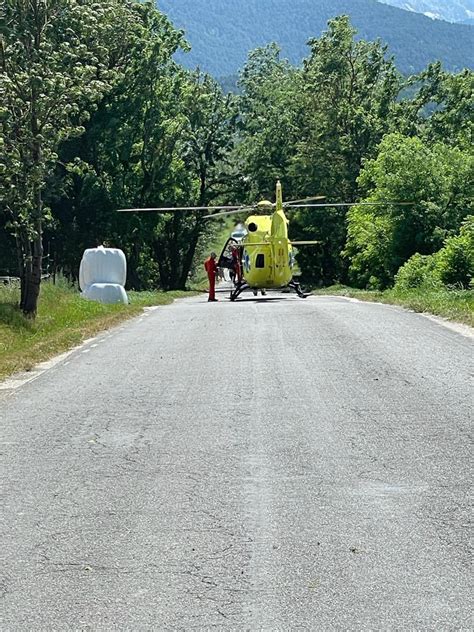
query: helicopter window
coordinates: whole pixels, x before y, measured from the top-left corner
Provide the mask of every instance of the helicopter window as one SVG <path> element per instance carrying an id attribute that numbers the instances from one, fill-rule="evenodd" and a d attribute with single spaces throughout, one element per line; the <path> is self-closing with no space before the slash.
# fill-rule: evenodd
<path id="1" fill-rule="evenodd" d="M 248 228 L 249 232 L 256 232 L 258 229 L 258 227 L 256 223 L 252 222 L 248 225 Z"/>
<path id="2" fill-rule="evenodd" d="M 258 254 L 256 258 L 256 260 L 255 267 L 261 269 L 265 267 L 265 255 L 263 254 Z"/>

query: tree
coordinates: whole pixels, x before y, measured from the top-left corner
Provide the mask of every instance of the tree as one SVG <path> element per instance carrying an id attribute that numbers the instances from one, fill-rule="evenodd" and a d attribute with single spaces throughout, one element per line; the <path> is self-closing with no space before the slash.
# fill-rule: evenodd
<path id="1" fill-rule="evenodd" d="M 183 42 L 181 34 L 173 29 L 167 19 L 150 5 L 135 4 L 134 9 L 140 12 L 140 22 L 125 63 L 117 75 L 113 88 L 102 99 L 80 138 L 63 144 L 61 150 L 63 192 L 54 205 L 54 214 L 58 224 L 59 248 L 68 273 L 74 277 L 82 250 L 98 241 L 105 241 L 125 249 L 129 262 L 129 281 L 132 287 L 140 289 L 157 282 L 157 263 L 149 260 L 153 257 L 151 243 L 163 225 L 164 219 L 155 215 L 123 215 L 116 212 L 118 208 L 169 205 L 183 202 L 181 198 L 190 187 L 189 178 L 176 146 L 187 124 L 182 111 L 182 95 L 187 75 L 172 61 L 172 55 Z"/>
<path id="2" fill-rule="evenodd" d="M 276 180 L 281 179 L 286 196 L 291 195 L 292 185 L 288 174 L 295 151 L 295 144 L 300 130 L 297 125 L 296 110 L 298 94 L 298 71 L 285 60 L 280 59 L 280 50 L 276 44 L 272 44 L 252 51 L 240 75 L 239 84 L 243 92 L 238 102 L 239 110 L 239 143 L 233 159 L 237 170 L 246 177 L 238 182 L 241 196 L 246 195 L 249 202 L 253 202 L 259 195 L 270 199 L 274 192 Z"/>
<path id="3" fill-rule="evenodd" d="M 391 283 L 398 269 L 415 253 L 426 255 L 432 254 L 441 248 L 445 239 L 458 231 L 464 218 L 472 211 L 472 187 L 474 164 L 472 156 L 458 149 L 439 143 L 432 145 L 417 138 L 408 138 L 400 134 L 391 134 L 386 136 L 380 145 L 377 158 L 367 161 L 358 180 L 360 187 L 365 194 L 364 202 L 409 201 L 413 203 L 406 206 L 385 204 L 374 207 L 354 207 L 348 213 L 348 238 L 344 254 L 350 262 L 350 278 L 355 284 L 363 286 L 369 284 L 384 287 Z"/>
<path id="4" fill-rule="evenodd" d="M 205 206 L 215 202 L 219 197 L 228 196 L 231 185 L 227 172 L 229 166 L 228 157 L 233 145 L 236 115 L 231 95 L 224 95 L 218 83 L 209 76 L 196 71 L 186 81 L 182 94 L 182 112 L 186 122 L 181 137 L 178 141 L 177 148 L 189 180 L 187 197 L 184 203 Z M 163 286 L 172 289 L 184 289 L 192 265 L 199 239 L 211 228 L 202 217 L 202 213 L 193 214 L 175 214 L 166 222 L 161 231 L 157 232 L 153 247 L 160 270 L 160 278 Z"/>
<path id="5" fill-rule="evenodd" d="M 299 101 L 301 112 L 300 130 L 301 134 L 294 162 L 295 177 L 301 182 L 300 191 L 309 194 L 314 193 L 314 184 L 327 195 L 348 201 L 355 199 L 357 191 L 357 181 L 363 158 L 373 153 L 388 127 L 388 121 L 393 103 L 401 88 L 401 79 L 392 61 L 386 59 L 387 48 L 379 42 L 355 41 L 356 30 L 351 26 L 348 16 L 341 16 L 330 21 L 326 32 L 318 39 L 310 40 L 311 54 L 304 62 L 302 81 L 302 91 Z"/>
<path id="6" fill-rule="evenodd" d="M 216 82 L 209 77 L 184 71 L 170 59 L 169 51 L 162 57 L 151 42 L 143 40 L 139 56 L 132 60 L 127 71 L 114 90 L 107 95 L 92 118 L 83 137 L 63 147 L 63 161 L 68 164 L 68 185 L 63 197 L 53 209 L 61 224 L 62 258 L 70 256 L 69 273 L 77 266 L 79 251 L 92 242 L 105 239 L 123 248 L 129 260 L 129 284 L 136 289 L 148 289 L 159 285 L 166 289 L 184 288 L 186 283 L 198 240 L 210 225 L 202 220 L 202 213 L 138 214 L 121 215 L 115 212 L 117 208 L 166 206 L 207 205 L 218 197 L 227 184 L 223 175 L 226 154 L 232 142 L 235 115 L 231 106 L 232 97 L 224 95 Z"/>
<path id="7" fill-rule="evenodd" d="M 84 133 L 84 125 L 124 74 L 133 66 L 133 60 L 139 58 L 143 41 L 147 36 L 154 44 L 147 51 L 170 59 L 183 38 L 152 5 L 131 0 L 105 0 L 100 3 L 88 0 L 8 0 L 5 9 L 6 25 L 1 49 L 2 91 L 4 106 L 2 110 L 4 183 L 2 195 L 16 237 L 21 281 L 21 307 L 26 314 L 34 317 L 40 288 L 43 251 L 42 239 L 45 223 L 52 222 L 48 196 L 55 197 L 57 188 L 58 154 L 65 142 Z"/>
<path id="8" fill-rule="evenodd" d="M 438 141 L 454 146 L 459 146 L 467 149 L 471 146 L 474 129 L 474 103 L 473 99 L 474 87 L 474 73 L 470 70 L 466 69 L 456 74 L 452 74 L 444 71 L 440 61 L 429 65 L 425 71 L 409 78 L 406 83 L 406 89 L 410 91 L 412 97 L 403 99 L 395 106 L 391 129 L 412 136 L 418 136 L 432 142 Z"/>
<path id="9" fill-rule="evenodd" d="M 2 198 L 10 218 L 16 240 L 21 281 L 21 308 L 28 316 L 35 316 L 41 281 L 43 249 L 42 239 L 44 223 L 50 219 L 50 212 L 44 200 L 44 193 L 48 179 L 52 177 L 58 158 L 57 154 L 61 141 L 82 134 L 82 125 L 95 105 L 110 88 L 114 79 L 114 69 L 122 52 L 123 41 L 117 46 L 109 46 L 127 31 L 127 23 L 133 16 L 131 3 L 112 0 L 96 3 L 90 0 L 6 0 L 4 37 L 1 44 L 0 57 L 2 76 L 2 128 L 4 141 L 2 154 L 3 174 Z"/>
<path id="10" fill-rule="evenodd" d="M 448 238 L 445 243 L 443 248 L 435 255 L 437 268 L 441 281 L 446 285 L 457 285 L 468 289 L 471 285 L 474 278 L 474 216 L 471 215 L 466 218 L 461 227 L 459 234 Z"/>
<path id="11" fill-rule="evenodd" d="M 299 103 L 299 138 L 293 160 L 292 173 L 299 196 L 321 193 L 327 196 L 328 201 L 355 201 L 358 195 L 357 180 L 364 159 L 374 155 L 379 142 L 388 128 L 392 107 L 402 84 L 392 60 L 386 58 L 387 49 L 379 42 L 368 42 L 355 39 L 356 32 L 345 15 L 329 21 L 328 30 L 318 39 L 310 40 L 311 53 L 304 62 Z M 297 238 L 317 238 L 321 243 L 319 248 L 305 249 L 297 257 L 306 278 L 317 279 L 325 284 L 345 279 L 345 266 L 340 254 L 346 240 L 345 207 L 336 207 L 328 209 L 301 210 L 296 219 Z"/>

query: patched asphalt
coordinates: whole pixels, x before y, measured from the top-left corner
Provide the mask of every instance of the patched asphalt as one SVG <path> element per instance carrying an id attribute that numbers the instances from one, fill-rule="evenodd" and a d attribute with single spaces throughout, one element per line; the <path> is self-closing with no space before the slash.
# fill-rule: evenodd
<path id="1" fill-rule="evenodd" d="M 0 465 L 2 491 L 0 583 L 0 630 L 473 630 L 471 556 L 473 375 L 472 339 L 421 316 L 393 307 L 326 297 L 299 298 L 274 294 L 259 300 L 248 297 L 231 304 L 221 293 L 219 304 L 208 304 L 202 296 L 157 309 L 85 345 L 30 382 L 4 393 L 0 401 L 1 436 Z"/>

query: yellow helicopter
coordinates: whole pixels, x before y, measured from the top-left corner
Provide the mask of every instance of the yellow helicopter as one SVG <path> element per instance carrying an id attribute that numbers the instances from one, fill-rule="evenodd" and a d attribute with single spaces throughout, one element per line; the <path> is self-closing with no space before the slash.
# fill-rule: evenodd
<path id="1" fill-rule="evenodd" d="M 282 184 L 278 181 L 276 187 L 276 202 L 262 201 L 253 206 L 168 207 L 121 209 L 117 212 L 153 212 L 166 213 L 178 211 L 208 211 L 209 215 L 204 215 L 202 219 L 213 219 L 227 215 L 245 213 L 251 211 L 259 214 L 251 214 L 245 221 L 245 233 L 241 242 L 230 237 L 223 249 L 217 265 L 222 269 L 226 268 L 232 271 L 237 263 L 240 272 L 234 276 L 234 286 L 230 294 L 230 300 L 234 301 L 244 290 L 251 289 L 255 295 L 260 291 L 264 295 L 267 289 L 294 289 L 301 298 L 307 297 L 293 276 L 295 260 L 293 246 L 317 244 L 317 241 L 305 241 L 291 242 L 288 237 L 288 226 L 289 222 L 283 210 L 303 206 L 308 206 L 308 202 L 323 199 L 323 196 L 294 200 L 283 203 Z M 230 254 L 234 247 L 237 252 L 237 259 Z"/>
<path id="2" fill-rule="evenodd" d="M 253 210 L 257 212 L 247 217 L 242 239 L 238 240 L 231 236 L 225 245 L 217 264 L 219 268 L 228 268 L 234 272 L 234 285 L 229 300 L 234 301 L 244 291 L 250 288 L 256 296 L 259 290 L 264 296 L 267 289 L 291 288 L 302 298 L 307 297 L 293 275 L 295 260 L 293 246 L 314 245 L 318 241 L 290 241 L 288 234 L 289 221 L 283 209 L 295 208 L 313 200 L 322 199 L 322 196 L 283 203 L 282 186 L 278 180 L 276 187 L 276 203 L 265 200 L 258 203 L 253 207 L 247 207 L 234 210 L 228 210 L 204 216 L 210 218 Z"/>
<path id="3" fill-rule="evenodd" d="M 251 290 L 256 296 L 259 290 L 264 296 L 267 289 L 293 289 L 301 299 L 307 297 L 293 274 L 295 262 L 294 247 L 319 244 L 317 241 L 293 241 L 289 239 L 288 232 L 289 221 L 284 212 L 304 207 L 328 207 L 364 205 L 375 206 L 383 203 L 360 202 L 356 203 L 313 203 L 325 197 L 321 196 L 283 202 L 282 186 L 279 180 L 276 185 L 276 203 L 264 200 L 252 206 L 171 207 L 132 209 L 120 209 L 119 212 L 136 212 L 149 211 L 163 213 L 179 211 L 208 211 L 203 219 L 213 219 L 229 215 L 252 212 L 245 221 L 245 228 L 240 239 L 231 236 L 227 241 L 218 260 L 217 266 L 222 269 L 226 268 L 234 272 L 233 285 L 229 299 L 234 302 L 244 290 Z"/>

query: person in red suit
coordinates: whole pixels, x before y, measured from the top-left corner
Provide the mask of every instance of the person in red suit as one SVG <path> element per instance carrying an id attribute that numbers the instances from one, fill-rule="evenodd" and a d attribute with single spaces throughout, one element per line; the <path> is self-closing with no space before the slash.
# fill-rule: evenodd
<path id="1" fill-rule="evenodd" d="M 242 279 L 242 273 L 241 269 L 240 258 L 238 248 L 234 246 L 231 248 L 231 252 L 233 269 L 235 277 L 235 284 L 237 285 L 241 283 Z"/>
<path id="2" fill-rule="evenodd" d="M 216 260 L 217 256 L 216 253 L 212 252 L 209 258 L 204 262 L 204 266 L 206 270 L 208 276 L 209 282 L 209 296 L 208 301 L 213 302 L 217 302 L 217 299 L 215 297 L 215 287 L 217 272 L 217 267 Z"/>

